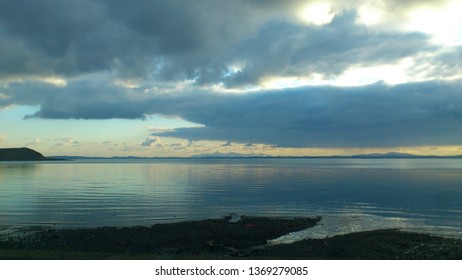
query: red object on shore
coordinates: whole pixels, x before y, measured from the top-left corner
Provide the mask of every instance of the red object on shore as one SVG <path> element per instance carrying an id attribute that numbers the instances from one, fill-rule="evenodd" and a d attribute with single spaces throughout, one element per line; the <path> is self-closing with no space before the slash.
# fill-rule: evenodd
<path id="1" fill-rule="evenodd" d="M 253 228 L 257 226 L 254 224 L 246 224 L 247 229 L 248 228 Z"/>

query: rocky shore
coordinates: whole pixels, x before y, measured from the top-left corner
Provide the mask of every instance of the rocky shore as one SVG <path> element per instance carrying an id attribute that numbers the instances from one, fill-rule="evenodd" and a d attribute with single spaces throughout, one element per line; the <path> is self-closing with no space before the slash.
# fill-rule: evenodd
<path id="1" fill-rule="evenodd" d="M 322 218 L 278 218 L 235 216 L 228 216 L 221 219 L 182 222 L 169 224 L 158 224 L 147 227 L 107 227 L 83 229 L 50 229 L 24 235 L 11 235 L 0 242 L 0 259 L 326 259 L 330 260 L 337 259 L 462 259 L 462 240 L 432 236 L 424 234 L 405 232 L 398 230 L 379 230 L 341 235 L 323 239 L 309 239 L 287 244 L 270 245 L 268 241 L 292 232 L 314 227 Z"/>

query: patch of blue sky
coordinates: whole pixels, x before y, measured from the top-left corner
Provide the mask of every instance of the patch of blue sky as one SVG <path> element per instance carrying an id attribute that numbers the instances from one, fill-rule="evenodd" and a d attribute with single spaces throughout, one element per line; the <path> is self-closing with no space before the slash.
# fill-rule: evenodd
<path id="1" fill-rule="evenodd" d="M 99 142 L 104 141 L 138 141 L 149 134 L 149 130 L 154 128 L 159 129 L 173 129 L 181 127 L 194 127 L 199 125 L 184 120 L 180 118 L 168 118 L 160 116 L 151 116 L 145 120 L 132 120 L 120 119 L 98 120 L 70 120 L 23 118 L 28 115 L 31 115 L 39 109 L 34 106 L 15 106 L 6 109 L 0 110 L 0 118 L 2 121 L 0 125 L 0 133 L 8 135 L 9 143 L 18 145 L 22 142 L 32 139 L 60 138 L 69 137 L 76 139 L 82 139 Z"/>
<path id="2" fill-rule="evenodd" d="M 57 138 L 70 137 L 78 139 L 84 139 L 88 141 L 105 141 L 111 139 L 119 139 L 127 137 L 128 130 L 131 136 L 136 135 L 142 136 L 146 133 L 142 122 L 134 120 L 49 120 L 29 118 L 25 120 L 24 116 L 33 114 L 37 109 L 37 107 L 27 106 L 17 106 L 1 111 L 0 112 L 0 118 L 3 120 L 0 128 L 4 133 L 8 135 L 8 139 L 19 143 L 29 138 L 43 139 L 48 138 Z"/>

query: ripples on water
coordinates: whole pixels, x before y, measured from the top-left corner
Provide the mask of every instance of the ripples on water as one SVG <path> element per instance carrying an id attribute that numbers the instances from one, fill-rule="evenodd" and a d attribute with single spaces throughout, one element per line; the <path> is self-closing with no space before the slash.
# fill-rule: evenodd
<path id="1" fill-rule="evenodd" d="M 170 160 L 123 161 L 119 160 L 58 162 L 0 163 L 0 230 L 33 226 L 80 227 L 148 225 L 155 223 L 217 218 L 233 212 L 245 215 L 278 216 L 324 216 L 323 225 L 317 227 L 313 234 L 329 235 L 333 232 L 343 232 L 379 228 L 397 228 L 420 229 L 462 235 L 462 159 L 375 159 L 371 160 L 361 159 L 192 159 Z"/>

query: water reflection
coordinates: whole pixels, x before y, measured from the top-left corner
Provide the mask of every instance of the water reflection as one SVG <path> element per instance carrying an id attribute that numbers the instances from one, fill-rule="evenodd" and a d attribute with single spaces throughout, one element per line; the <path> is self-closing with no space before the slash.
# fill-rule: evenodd
<path id="1" fill-rule="evenodd" d="M 218 218 L 233 212 L 245 215 L 284 216 L 312 216 L 321 215 L 340 224 L 335 218 L 342 217 L 345 226 L 361 229 L 366 225 L 386 227 L 427 228 L 444 228 L 456 231 L 462 230 L 462 166 L 458 160 L 444 162 L 425 160 L 366 160 L 324 159 L 314 160 L 268 159 L 220 160 L 180 160 L 89 162 L 57 162 L 30 164 L 0 164 L 0 224 L 6 226 L 21 226 L 42 225 L 62 227 L 90 227 L 106 225 L 127 226 L 195 219 Z M 335 230 L 325 222 L 324 231 L 329 232 Z M 320 235 L 325 234 L 319 226 Z"/>

